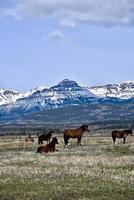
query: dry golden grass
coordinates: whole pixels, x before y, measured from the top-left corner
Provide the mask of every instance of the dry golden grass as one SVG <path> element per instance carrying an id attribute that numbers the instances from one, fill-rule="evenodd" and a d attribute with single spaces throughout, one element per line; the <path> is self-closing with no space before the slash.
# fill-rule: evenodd
<path id="1" fill-rule="evenodd" d="M 134 198 L 134 137 L 128 137 L 125 145 L 122 144 L 122 140 L 117 140 L 118 145 L 113 145 L 111 137 L 95 137 L 83 137 L 82 142 L 82 146 L 77 146 L 76 140 L 70 140 L 70 147 L 64 147 L 63 138 L 59 137 L 60 144 L 57 146 L 58 152 L 46 154 L 37 154 L 36 150 L 38 146 L 37 139 L 33 145 L 24 146 L 24 138 L 18 139 L 2 139 L 1 137 L 0 144 L 0 200 L 31 200 L 50 199 L 54 200 L 75 199 L 87 200 L 85 199 L 98 200 L 133 200 Z"/>

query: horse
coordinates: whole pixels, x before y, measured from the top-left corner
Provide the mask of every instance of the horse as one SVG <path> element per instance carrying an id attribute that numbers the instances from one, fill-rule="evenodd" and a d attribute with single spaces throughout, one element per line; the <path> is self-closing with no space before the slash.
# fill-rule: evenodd
<path id="1" fill-rule="evenodd" d="M 59 144 L 58 140 L 55 136 L 50 143 L 45 146 L 41 146 L 39 148 L 38 146 L 37 153 L 42 153 L 42 152 L 46 153 L 50 152 L 59 151 L 55 149 L 56 144 Z"/>
<path id="2" fill-rule="evenodd" d="M 129 129 L 127 130 L 117 131 L 119 130 L 112 131 L 111 135 L 112 135 L 113 142 L 115 145 L 116 139 L 117 138 L 123 138 L 123 142 L 125 145 L 126 138 L 128 135 L 128 134 L 132 135 L 132 131 L 133 130 Z"/>
<path id="3" fill-rule="evenodd" d="M 64 139 L 64 142 L 67 147 L 68 143 L 68 140 L 71 138 L 78 138 L 77 145 L 81 145 L 81 139 L 83 135 L 83 132 L 87 131 L 90 132 L 89 128 L 88 130 L 88 125 L 82 125 L 82 126 L 76 129 L 69 129 L 65 130 L 63 135 Z"/>
<path id="4" fill-rule="evenodd" d="M 30 144 L 34 143 L 34 141 L 33 136 L 32 138 L 30 133 L 28 136 L 28 137 L 25 138 L 25 140 L 26 144 Z"/>
<path id="5" fill-rule="evenodd" d="M 47 143 L 50 143 L 50 140 L 52 136 L 53 131 L 50 131 L 50 132 L 46 134 L 44 133 L 38 137 L 38 144 L 43 144 L 43 141 L 47 141 Z"/>

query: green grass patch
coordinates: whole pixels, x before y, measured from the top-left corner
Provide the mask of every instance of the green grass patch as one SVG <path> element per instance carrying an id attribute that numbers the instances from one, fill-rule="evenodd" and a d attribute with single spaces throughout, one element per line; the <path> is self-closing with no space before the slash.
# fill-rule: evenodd
<path id="1" fill-rule="evenodd" d="M 65 176 L 60 177 L 60 179 L 56 179 L 56 180 L 53 178 L 42 181 L 30 180 L 24 179 L 23 181 L 19 180 L 15 180 L 12 182 L 0 185 L 0 196 L 2 200 L 6 199 L 13 200 L 23 200 L 21 199 L 30 200 L 40 200 L 44 199 L 49 200 L 49 199 L 56 200 L 62 200 L 66 199 L 70 200 L 77 199 L 82 199 L 103 200 L 111 200 L 115 199 L 122 200 L 133 200 L 134 195 L 133 184 L 127 185 L 123 182 L 117 183 L 119 182 L 113 181 L 112 181 L 90 177 L 79 176 L 75 177 L 76 176 L 63 175 Z"/>
<path id="2" fill-rule="evenodd" d="M 76 140 L 71 140 L 69 147 L 65 148 L 63 142 L 63 138 L 60 138 L 60 145 L 57 144 L 58 152 L 46 154 L 37 154 L 36 150 L 38 146 L 37 141 L 32 145 L 26 146 L 24 149 L 22 140 L 6 140 L 6 142 L 0 140 L 0 200 L 73 200 L 116 200 L 134 200 L 134 191 L 133 187 L 134 183 L 134 138 L 124 145 L 124 144 L 113 145 L 111 141 L 111 137 L 89 137 L 87 138 L 82 138 L 82 146 L 77 146 Z"/>

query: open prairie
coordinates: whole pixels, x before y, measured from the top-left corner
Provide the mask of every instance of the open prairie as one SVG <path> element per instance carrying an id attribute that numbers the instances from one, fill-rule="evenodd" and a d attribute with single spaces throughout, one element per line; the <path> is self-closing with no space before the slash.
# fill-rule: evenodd
<path id="1" fill-rule="evenodd" d="M 82 138 L 82 146 L 78 147 L 75 139 L 70 140 L 70 147 L 64 147 L 63 139 L 62 136 L 57 136 L 60 144 L 57 146 L 58 152 L 45 154 L 37 154 L 36 151 L 38 146 L 36 138 L 34 144 L 24 146 L 24 137 L 7 136 L 9 138 L 3 137 L 0 138 L 0 200 L 71 200 L 75 199 L 84 200 L 134 200 L 134 136 L 128 136 L 125 144 L 124 145 L 122 139 L 117 139 L 117 145 L 113 145 L 111 137 L 91 136 Z"/>

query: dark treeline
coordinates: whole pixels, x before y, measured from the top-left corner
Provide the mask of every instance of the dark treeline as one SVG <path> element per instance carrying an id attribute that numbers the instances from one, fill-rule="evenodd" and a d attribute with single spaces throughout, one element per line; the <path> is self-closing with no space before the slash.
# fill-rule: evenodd
<path id="1" fill-rule="evenodd" d="M 6 135 L 26 135 L 30 133 L 30 134 L 37 135 L 37 136 L 42 133 L 52 131 L 55 133 L 61 133 L 65 130 L 64 129 L 71 127 L 76 127 L 79 125 L 75 124 L 68 125 L 66 124 L 28 124 L 30 125 L 26 124 L 27 125 L 21 124 L 11 124 L 9 125 L 0 125 L 0 134 L 1 136 Z"/>
<path id="2" fill-rule="evenodd" d="M 1 136 L 6 135 L 25 135 L 29 134 L 29 133 L 37 136 L 42 133 L 44 132 L 48 133 L 46 132 L 52 131 L 57 134 L 58 133 L 63 133 L 64 130 L 68 128 L 76 128 L 82 125 L 82 123 L 74 123 L 60 124 L 62 123 L 54 124 L 50 123 L 48 124 L 4 124 L 0 125 L 0 134 Z M 92 131 L 93 132 L 95 133 L 96 131 L 108 129 L 127 129 L 129 128 L 134 129 L 134 121 L 129 122 L 131 121 L 126 120 L 120 121 L 122 120 L 116 121 L 118 120 L 112 120 L 108 121 L 94 122 L 87 123 L 89 122 L 83 122 L 83 124 L 88 124 Z"/>

